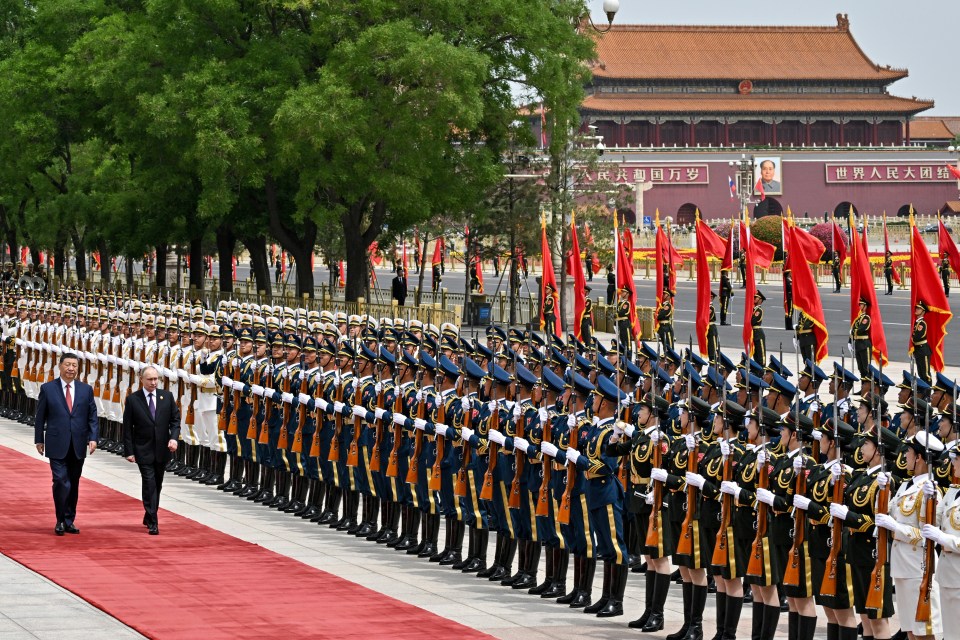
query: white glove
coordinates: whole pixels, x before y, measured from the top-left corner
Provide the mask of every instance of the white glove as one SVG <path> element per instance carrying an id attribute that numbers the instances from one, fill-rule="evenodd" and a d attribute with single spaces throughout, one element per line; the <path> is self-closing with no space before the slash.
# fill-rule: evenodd
<path id="1" fill-rule="evenodd" d="M 422 402 L 424 398 L 424 394 L 422 390 L 418 390 L 416 393 L 416 398 L 417 402 Z"/>
<path id="2" fill-rule="evenodd" d="M 265 390 L 263 386 L 257 385 L 251 385 L 251 391 L 256 395 L 262 397 L 264 396 Z"/>
<path id="3" fill-rule="evenodd" d="M 530 446 L 528 441 L 526 439 L 517 437 L 518 438 L 514 438 L 514 447 L 516 451 L 526 452 Z"/>
<path id="4" fill-rule="evenodd" d="M 937 527 L 931 524 L 924 524 L 921 530 L 922 537 L 935 543 L 943 545 L 944 541 L 947 537 L 947 535 Z"/>
<path id="5" fill-rule="evenodd" d="M 761 466 L 767 463 L 767 453 L 765 447 L 761 447 L 758 451 L 756 458 L 757 465 Z"/>
<path id="6" fill-rule="evenodd" d="M 591 418 L 591 422 L 593 426 L 597 426 L 599 424 L 600 420 L 601 419 L 597 416 L 595 415 Z"/>
<path id="7" fill-rule="evenodd" d="M 298 397 L 298 402 L 301 404 L 308 404 L 310 399 L 309 395 L 304 393 L 300 393 L 297 397 Z"/>
<path id="8" fill-rule="evenodd" d="M 812 434 L 813 439 L 818 442 L 822 440 L 823 434 L 819 431 L 813 431 Z"/>
<path id="9" fill-rule="evenodd" d="M 922 486 L 922 490 L 924 495 L 929 498 L 934 496 L 937 492 L 936 486 L 931 480 L 926 480 Z"/>
<path id="10" fill-rule="evenodd" d="M 283 403 L 290 404 L 292 403 L 294 397 L 293 394 L 289 393 L 282 393 L 281 396 L 281 400 Z"/>
<path id="11" fill-rule="evenodd" d="M 199 375 L 194 374 L 190 374 L 189 379 L 190 383 L 198 386 L 200 385 L 202 381 Z"/>
<path id="12" fill-rule="evenodd" d="M 772 492 L 767 489 L 762 488 L 758 488 L 756 492 L 757 499 L 761 502 L 770 506 L 772 506 L 775 498 L 775 496 Z"/>
<path id="13" fill-rule="evenodd" d="M 322 398 L 316 398 L 315 403 L 316 407 L 318 407 L 322 412 L 326 412 L 329 405 L 327 401 Z"/>
<path id="14" fill-rule="evenodd" d="M 239 380 L 235 380 L 232 386 L 235 391 L 239 391 L 241 392 L 245 389 L 245 384 L 241 381 Z"/>
<path id="15" fill-rule="evenodd" d="M 804 467 L 804 463 L 802 455 L 798 455 L 794 456 L 793 463 L 793 468 L 795 473 L 799 473 Z"/>
<path id="16" fill-rule="evenodd" d="M 795 351 L 799 351 L 799 345 L 798 341 L 796 337 L 794 337 L 793 340 L 793 346 L 794 344 Z"/>
<path id="17" fill-rule="evenodd" d="M 568 448 L 566 452 L 566 457 L 567 463 L 576 465 L 577 461 L 581 456 L 580 452 L 573 448 Z"/>
<path id="18" fill-rule="evenodd" d="M 623 429 L 624 433 L 628 438 L 632 438 L 636 431 L 636 427 L 630 424 L 626 424 Z"/>
<path id="19" fill-rule="evenodd" d="M 523 411 L 519 402 L 514 404 L 513 409 L 513 415 L 514 419 L 519 419 L 522 415 Z"/>
<path id="20" fill-rule="evenodd" d="M 654 496 L 652 491 L 647 493 L 642 496 L 644 500 L 647 505 L 652 505 L 654 500 Z"/>
<path id="21" fill-rule="evenodd" d="M 690 485 L 696 487 L 694 488 L 702 489 L 705 483 L 705 479 L 702 475 L 688 471 L 685 475 L 686 482 Z"/>
<path id="22" fill-rule="evenodd" d="M 466 427 L 461 427 L 461 438 L 465 441 L 469 441 L 475 433 L 473 429 L 470 429 Z"/>
<path id="23" fill-rule="evenodd" d="M 488 402 L 488 409 L 491 414 L 492 414 L 498 411 L 498 405 L 497 401 L 492 400 Z"/>
<path id="24" fill-rule="evenodd" d="M 540 446 L 542 453 L 550 457 L 556 457 L 558 452 L 558 448 L 554 445 L 548 442 L 542 442 Z M 569 456 L 569 449 L 568 454 Z"/>
<path id="25" fill-rule="evenodd" d="M 854 352 L 852 342 L 850 342 L 848 341 L 847 345 L 847 349 L 850 354 L 853 354 Z"/>
<path id="26" fill-rule="evenodd" d="M 419 430 L 424 430 L 427 423 L 425 419 L 418 418 L 414 418 L 414 427 Z"/>
<path id="27" fill-rule="evenodd" d="M 131 366 L 132 370 L 136 373 L 140 373 L 139 372 L 143 366 L 140 362 L 136 361 L 131 361 Z"/>
<path id="28" fill-rule="evenodd" d="M 232 360 L 232 365 L 235 369 L 240 367 L 242 363 L 240 358 L 236 357 Z"/>
<path id="29" fill-rule="evenodd" d="M 116 362 L 116 357 L 112 354 L 107 356 L 107 362 L 112 365 L 117 363 Z"/>
<path id="30" fill-rule="evenodd" d="M 572 429 L 576 428 L 577 424 L 576 416 L 573 413 L 569 414 L 567 420 L 567 424 L 568 428 Z"/>
<path id="31" fill-rule="evenodd" d="M 375 385 L 375 393 L 379 395 L 382 392 L 383 388 L 383 383 L 378 381 Z"/>
<path id="32" fill-rule="evenodd" d="M 165 374 L 169 381 L 174 382 L 178 381 L 178 375 L 176 370 L 172 369 L 165 369 Z"/>
<path id="33" fill-rule="evenodd" d="M 666 470 L 659 468 L 653 468 L 651 471 L 651 480 L 658 482 L 666 482 L 668 477 Z"/>
<path id="34" fill-rule="evenodd" d="M 875 516 L 875 524 L 879 527 L 886 529 L 890 531 L 897 532 L 899 528 L 899 526 L 896 520 L 887 514 L 880 513 Z"/>
<path id="35" fill-rule="evenodd" d="M 53 352 L 57 354 L 61 354 L 62 352 L 62 348 L 58 345 L 53 345 L 52 350 L 53 348 Z"/>
<path id="36" fill-rule="evenodd" d="M 544 407 L 540 407 L 537 412 L 539 420 L 541 424 L 545 424 L 549 419 L 549 414 L 548 410 Z"/>
<path id="37" fill-rule="evenodd" d="M 842 464 L 836 462 L 831 468 L 831 485 L 836 483 L 839 479 L 843 473 Z"/>
<path id="38" fill-rule="evenodd" d="M 343 402 L 335 401 L 334 404 L 334 409 L 335 413 L 342 414 L 343 414 L 345 407 L 344 403 Z"/>
<path id="39" fill-rule="evenodd" d="M 659 428 L 652 430 L 650 437 L 651 441 L 654 445 L 658 443 L 661 437 Z"/>
<path id="40" fill-rule="evenodd" d="M 720 448 L 722 456 L 726 457 L 730 455 L 730 448 L 729 443 L 725 440 L 720 440 Z"/>
<path id="41" fill-rule="evenodd" d="M 435 423 L 434 428 L 435 426 L 435 433 L 440 436 L 447 436 L 448 427 L 441 423 Z"/>
<path id="42" fill-rule="evenodd" d="M 696 448 L 696 437 L 692 434 L 687 433 L 684 437 L 686 446 L 689 452 Z"/>
<path id="43" fill-rule="evenodd" d="M 462 397 L 461 400 L 461 407 L 462 411 L 466 412 L 471 410 L 471 401 L 469 397 Z"/>
<path id="44" fill-rule="evenodd" d="M 624 407 L 628 407 L 632 404 L 632 399 L 630 395 L 626 395 L 620 402 L 620 405 Z"/>
<path id="45" fill-rule="evenodd" d="M 232 378 L 231 378 L 227 376 L 222 376 L 221 381 L 221 385 L 225 387 L 229 386 L 232 387 L 232 382 L 233 382 Z"/>
<path id="46" fill-rule="evenodd" d="M 623 427 L 624 423 L 618 420 L 613 423 L 613 431 L 614 435 L 619 436 L 624 433 Z"/>
<path id="47" fill-rule="evenodd" d="M 830 514 L 833 518 L 836 518 L 844 522 L 849 512 L 849 508 L 844 505 L 836 503 L 831 503 L 829 508 Z"/>
<path id="48" fill-rule="evenodd" d="M 732 496 L 736 499 L 738 499 L 742 491 L 742 490 L 736 482 L 730 481 L 721 481 L 721 492 Z"/>
<path id="49" fill-rule="evenodd" d="M 377 419 L 382 420 L 385 415 L 387 412 L 385 409 L 381 408 L 375 408 L 374 411 L 376 420 Z"/>
<path id="50" fill-rule="evenodd" d="M 395 424 L 402 425 L 406 422 L 406 418 L 403 414 L 399 413 L 393 413 L 393 421 Z"/>
<path id="51" fill-rule="evenodd" d="M 877 477 L 877 482 L 879 489 L 885 489 L 889 482 L 890 476 L 889 472 L 880 472 Z"/>
<path id="52" fill-rule="evenodd" d="M 799 494 L 795 494 L 793 500 L 793 506 L 798 509 L 805 511 L 809 510 L 809 507 L 811 503 L 811 500 Z"/>
<path id="53" fill-rule="evenodd" d="M 500 431 L 494 430 L 488 431 L 488 439 L 498 444 L 503 445 L 505 442 L 505 437 Z"/>
<path id="54" fill-rule="evenodd" d="M 352 408 L 352 414 L 357 417 L 361 418 L 365 418 L 367 413 L 364 407 L 355 404 Z"/>

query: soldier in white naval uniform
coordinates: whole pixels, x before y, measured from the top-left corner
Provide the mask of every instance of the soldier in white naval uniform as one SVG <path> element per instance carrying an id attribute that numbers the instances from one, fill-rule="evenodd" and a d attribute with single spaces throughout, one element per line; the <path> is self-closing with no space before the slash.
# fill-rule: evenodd
<path id="1" fill-rule="evenodd" d="M 960 475 L 960 445 L 955 441 L 948 451 L 954 479 L 953 483 L 938 506 L 940 526 L 925 524 L 921 531 L 924 538 L 934 542 L 943 548 L 938 562 L 936 576 L 939 585 L 940 603 L 942 610 L 949 612 L 960 612 L 960 486 L 955 482 Z M 944 629 L 943 640 L 960 640 L 960 624 L 948 624 Z"/>

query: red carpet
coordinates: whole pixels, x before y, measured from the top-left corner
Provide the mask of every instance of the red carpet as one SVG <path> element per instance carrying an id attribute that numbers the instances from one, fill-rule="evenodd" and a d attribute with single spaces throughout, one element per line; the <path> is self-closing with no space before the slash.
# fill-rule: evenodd
<path id="1" fill-rule="evenodd" d="M 0 446 L 0 466 L 5 496 L 0 502 L 0 552 L 42 575 L 147 636 L 159 638 L 451 638 L 483 638 L 484 634 L 325 572 L 166 511 L 160 514 L 161 536 L 148 536 L 141 524 L 142 502 L 84 478 L 81 483 L 77 522 L 81 535 L 56 537 L 49 465 Z"/>

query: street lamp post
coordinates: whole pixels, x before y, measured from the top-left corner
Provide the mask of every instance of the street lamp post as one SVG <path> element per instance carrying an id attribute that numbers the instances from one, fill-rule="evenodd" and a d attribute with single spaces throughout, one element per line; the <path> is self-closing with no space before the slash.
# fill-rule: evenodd
<path id="1" fill-rule="evenodd" d="M 587 21 L 586 21 L 593 30 L 599 33 L 605 33 L 610 30 L 615 16 L 619 9 L 620 5 L 619 0 L 604 0 L 603 5 L 603 10 L 606 15 L 608 21 L 606 27 L 600 27 L 595 24 L 589 13 L 586 14 Z"/>
<path id="2" fill-rule="evenodd" d="M 740 160 L 732 160 L 728 163 L 730 167 L 734 169 L 737 177 L 738 192 L 740 203 L 740 214 L 744 211 L 751 202 L 752 189 L 754 185 L 752 184 L 754 160 L 753 156 L 748 157 L 742 153 Z"/>

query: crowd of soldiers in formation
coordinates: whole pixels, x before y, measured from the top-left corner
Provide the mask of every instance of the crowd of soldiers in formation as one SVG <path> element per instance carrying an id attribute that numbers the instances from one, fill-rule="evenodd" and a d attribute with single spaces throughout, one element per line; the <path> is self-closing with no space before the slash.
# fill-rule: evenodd
<path id="1" fill-rule="evenodd" d="M 939 373 L 932 385 L 906 371 L 899 385 L 876 368 L 859 377 L 837 362 L 829 374 L 808 359 L 795 375 L 779 357 L 761 363 L 743 354 L 738 365 L 718 348 L 709 361 L 694 352 L 640 344 L 634 353 L 600 343 L 490 326 L 480 341 L 450 325 L 225 302 L 218 309 L 77 290 L 2 299 L 4 349 L 0 414 L 29 424 L 40 384 L 55 377 L 58 353 L 75 353 L 81 361 L 79 378 L 94 386 L 104 450 L 122 452 L 122 398 L 138 388 L 140 371 L 152 366 L 181 404 L 182 442 L 168 471 L 231 494 L 390 548 L 602 617 L 621 616 L 628 574 L 643 573 L 645 610 L 628 626 L 653 633 L 664 629 L 664 604 L 673 579 L 682 581 L 683 626 L 666 637 L 674 639 L 735 639 L 745 601 L 751 608 L 753 638 L 771 639 L 785 611 L 791 640 L 813 639 L 821 605 L 829 639 L 891 638 L 895 596 L 901 632 L 912 637 L 958 637 L 957 624 L 944 627 L 941 613 L 960 603 L 960 537 L 955 384 Z M 714 592 L 716 620 L 704 623 L 705 602 Z M 593 589 L 598 560 L 604 572 L 600 594 Z"/>

